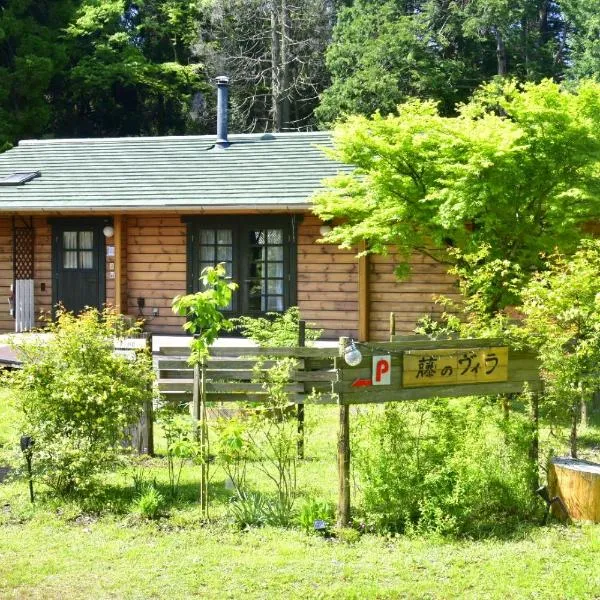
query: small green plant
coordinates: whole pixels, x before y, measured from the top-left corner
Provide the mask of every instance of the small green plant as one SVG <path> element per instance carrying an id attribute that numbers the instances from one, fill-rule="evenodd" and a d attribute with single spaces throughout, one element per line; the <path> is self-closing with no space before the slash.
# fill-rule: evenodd
<path id="1" fill-rule="evenodd" d="M 300 312 L 298 307 L 291 307 L 283 313 L 268 312 L 265 317 L 256 318 L 243 316 L 232 320 L 241 329 L 242 333 L 263 347 L 277 347 L 294 346 L 298 344 Z M 323 330 L 314 328 L 314 324 L 307 324 L 306 333 L 306 344 L 310 345 L 321 337 Z"/>
<path id="2" fill-rule="evenodd" d="M 172 406 L 165 406 L 158 412 L 158 421 L 162 426 L 167 445 L 167 460 L 170 496 L 174 499 L 178 497 L 181 474 L 184 466 L 187 462 L 197 459 L 200 454 L 200 444 L 198 440 L 198 424 L 188 415 L 179 414 Z"/>
<path id="3" fill-rule="evenodd" d="M 232 499 L 227 510 L 234 524 L 241 529 L 254 526 L 261 526 L 265 524 L 266 520 L 265 514 L 266 512 L 266 501 L 263 495 L 255 492 L 243 492 Z"/>
<path id="4" fill-rule="evenodd" d="M 350 527 L 334 527 L 333 532 L 334 536 L 341 542 L 348 544 L 352 544 L 357 543 L 360 539 L 361 535 L 359 531 Z"/>
<path id="5" fill-rule="evenodd" d="M 156 519 L 160 516 L 165 505 L 165 500 L 161 492 L 157 489 L 155 485 L 149 484 L 151 485 L 145 485 L 134 501 L 134 511 L 142 517 L 148 519 Z"/>
<path id="6" fill-rule="evenodd" d="M 192 345 L 192 351 L 190 359 L 190 364 L 198 364 L 208 356 L 210 346 L 218 337 L 221 332 L 233 329 L 233 323 L 224 317 L 221 310 L 230 305 L 233 291 L 237 289 L 237 283 L 227 282 L 226 269 L 222 262 L 213 267 L 207 267 L 203 269 L 200 278 L 204 291 L 182 296 L 176 296 L 172 302 L 172 309 L 175 314 L 186 317 L 186 321 L 183 326 L 184 330 L 195 335 Z"/>
<path id="7" fill-rule="evenodd" d="M 270 523 L 288 525 L 292 520 L 294 504 L 297 496 L 297 446 L 298 434 L 296 421 L 291 417 L 288 409 L 290 405 L 288 392 L 286 388 L 290 378 L 290 373 L 297 366 L 294 359 L 285 358 L 277 361 L 274 366 L 266 371 L 261 371 L 257 367 L 257 373 L 268 398 L 263 409 L 255 412 L 247 432 L 248 438 L 251 444 L 253 463 L 273 483 L 276 498 L 268 504 L 269 515 L 268 519 Z"/>
<path id="8" fill-rule="evenodd" d="M 248 463 L 252 455 L 248 435 L 248 422 L 238 418 L 219 419 L 215 426 L 217 438 L 215 453 L 217 462 L 223 469 L 232 484 L 236 494 L 240 497 L 244 494 L 246 487 L 246 476 Z"/>
<path id="9" fill-rule="evenodd" d="M 297 521 L 301 528 L 307 533 L 316 532 L 315 524 L 322 524 L 325 529 L 329 527 L 333 521 L 334 517 L 334 512 L 331 504 L 322 500 L 312 498 L 305 501 L 300 508 L 297 517 Z"/>

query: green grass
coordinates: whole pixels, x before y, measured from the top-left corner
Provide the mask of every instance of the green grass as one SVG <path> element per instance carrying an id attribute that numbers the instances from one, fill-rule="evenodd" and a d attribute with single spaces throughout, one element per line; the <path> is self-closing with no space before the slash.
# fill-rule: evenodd
<path id="1" fill-rule="evenodd" d="M 109 477 L 105 494 L 91 506 L 45 500 L 30 506 L 25 483 L 16 481 L 0 485 L 0 598 L 78 599 L 129 598 L 444 598 L 600 598 L 600 572 L 596 566 L 600 548 L 600 526 L 524 525 L 503 539 L 450 541 L 432 537 L 411 538 L 364 535 L 354 543 L 308 535 L 297 529 L 262 528 L 239 532 L 228 524 L 225 511 L 227 495 L 223 473 L 213 468 L 211 525 L 202 525 L 197 500 L 198 467 L 188 466 L 183 471 L 181 497 L 168 508 L 169 516 L 150 523 L 130 514 L 133 491 L 131 469 Z M 336 408 L 314 407 L 307 411 L 313 427 L 307 438 L 307 460 L 303 461 L 298 473 L 301 494 L 335 502 L 337 486 L 336 457 Z M 0 393 L 0 450 L 10 457 L 9 449 L 18 442 L 10 396 Z M 165 494 L 167 482 L 164 459 L 158 457 L 144 462 L 147 479 L 155 478 Z M 593 451 L 600 436 L 594 426 L 586 431 L 585 445 Z M 256 489 L 266 490 L 266 480 L 255 473 L 250 481 Z"/>

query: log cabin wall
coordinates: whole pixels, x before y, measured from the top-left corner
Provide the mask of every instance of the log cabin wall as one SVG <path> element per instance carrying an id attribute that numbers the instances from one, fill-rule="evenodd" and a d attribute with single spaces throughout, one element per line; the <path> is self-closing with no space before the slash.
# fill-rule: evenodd
<path id="1" fill-rule="evenodd" d="M 316 240 L 320 238 L 319 228 L 322 223 L 318 218 L 307 214 L 299 224 L 297 245 L 298 251 L 297 275 L 298 303 L 302 318 L 325 330 L 323 338 L 331 339 L 342 336 L 357 337 L 358 309 L 358 263 L 354 252 L 341 250 L 334 246 L 316 244 Z"/>
<path id="2" fill-rule="evenodd" d="M 460 299 L 454 278 L 447 273 L 443 265 L 422 254 L 414 254 L 411 260 L 411 276 L 400 282 L 394 272 L 395 267 L 401 259 L 393 252 L 385 256 L 370 255 L 369 291 L 370 303 L 370 340 L 389 340 L 389 312 L 394 312 L 396 320 L 396 333 L 403 335 L 413 334 L 418 318 L 428 315 L 434 317 L 438 316 L 443 312 L 443 308 L 433 300 L 435 296 L 444 295 L 456 300 Z"/>
<path id="3" fill-rule="evenodd" d="M 124 248 L 127 254 L 127 273 L 126 280 L 127 314 L 134 316 L 139 315 L 138 298 L 144 298 L 145 306 L 142 312 L 146 322 L 146 328 L 153 333 L 183 334 L 182 325 L 185 320 L 172 314 L 171 303 L 174 296 L 186 293 L 186 227 L 179 216 L 139 216 L 126 216 L 126 234 Z M 159 313 L 158 317 L 152 317 L 152 308 L 157 308 Z"/>
<path id="4" fill-rule="evenodd" d="M 143 313 L 149 332 L 180 335 L 183 320 L 173 315 L 170 308 L 173 297 L 186 292 L 186 227 L 179 216 L 141 215 L 123 215 L 122 263 L 124 267 L 121 272 L 123 308 L 129 315 L 136 316 L 139 312 L 137 298 L 145 298 Z M 334 339 L 343 335 L 358 338 L 358 263 L 354 252 L 317 244 L 321 222 L 313 215 L 306 215 L 298 224 L 298 304 L 303 318 L 324 329 L 324 338 Z M 412 333 L 417 319 L 425 314 L 440 314 L 441 308 L 433 302 L 432 296 L 442 294 L 458 297 L 453 280 L 439 264 L 424 256 L 414 256 L 412 277 L 403 282 L 398 282 L 393 272 L 396 257 L 392 254 L 386 257 L 371 256 L 369 270 L 370 290 L 370 340 L 386 340 L 389 333 L 389 312 L 396 312 L 397 333 Z M 36 315 L 49 314 L 52 308 L 51 227 L 45 217 L 34 217 L 35 236 L 34 287 Z M 0 275 L 0 331 L 14 331 L 14 320 L 9 313 L 8 299 L 13 276 L 12 251 L 12 217 L 1 217 L 0 222 L 0 250 L 2 257 Z M 106 302 L 114 305 L 115 280 L 110 278 L 110 270 L 107 263 L 106 276 Z M 159 316 L 152 318 L 152 308 L 158 308 Z M 108 238 L 105 245 L 114 245 L 114 239 Z"/>
<path id="5" fill-rule="evenodd" d="M 14 331 L 14 320 L 10 313 L 10 308 L 8 300 L 11 294 L 10 287 L 13 281 L 13 265 L 12 261 L 13 247 L 12 220 L 10 217 L 4 217 L 0 219 L 0 252 L 2 258 L 0 264 L 0 331 Z"/>

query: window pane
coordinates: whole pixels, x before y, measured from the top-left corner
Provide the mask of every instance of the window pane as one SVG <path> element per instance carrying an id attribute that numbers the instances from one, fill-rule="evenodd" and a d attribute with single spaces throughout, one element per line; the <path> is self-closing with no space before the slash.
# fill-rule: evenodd
<path id="1" fill-rule="evenodd" d="M 79 260 L 80 262 L 79 267 L 82 269 L 93 269 L 93 251 L 79 251 Z"/>
<path id="2" fill-rule="evenodd" d="M 217 246 L 217 262 L 232 261 L 232 246 Z"/>
<path id="3" fill-rule="evenodd" d="M 215 250 L 214 246 L 200 246 L 200 261 L 210 263 L 212 267 L 216 264 L 215 257 Z"/>
<path id="4" fill-rule="evenodd" d="M 267 261 L 283 261 L 283 248 L 284 247 L 280 246 L 267 247 Z"/>
<path id="5" fill-rule="evenodd" d="M 232 230 L 217 230 L 217 245 L 232 245 Z"/>
<path id="6" fill-rule="evenodd" d="M 265 232 L 260 230 L 255 230 L 257 231 L 251 231 L 250 234 L 250 244 L 253 245 L 264 245 L 265 243 Z"/>
<path id="7" fill-rule="evenodd" d="M 77 249 L 77 232 L 65 231 L 63 234 L 63 246 L 65 250 L 72 250 Z"/>
<path id="8" fill-rule="evenodd" d="M 265 310 L 272 311 L 283 311 L 283 296 L 268 296 L 267 309 Z"/>
<path id="9" fill-rule="evenodd" d="M 77 269 L 77 251 L 68 250 L 64 251 L 63 260 L 63 269 Z"/>
<path id="10" fill-rule="evenodd" d="M 201 230 L 200 233 L 200 244 L 207 244 L 211 245 L 214 244 L 215 238 L 215 234 L 214 230 Z"/>
<path id="11" fill-rule="evenodd" d="M 93 231 L 79 231 L 79 248 L 83 250 L 89 250 L 93 249 Z"/>
<path id="12" fill-rule="evenodd" d="M 283 262 L 271 262 L 267 264 L 267 277 L 279 278 L 283 278 Z"/>
<path id="13" fill-rule="evenodd" d="M 283 295 L 283 280 L 279 279 L 268 279 L 267 291 L 269 295 L 275 294 L 276 295 Z"/>
<path id="14" fill-rule="evenodd" d="M 263 297 L 261 291 L 262 286 L 260 281 L 250 282 L 248 289 L 248 306 L 251 311 L 259 311 L 264 310 L 261 301 Z"/>
<path id="15" fill-rule="evenodd" d="M 267 240 L 269 244 L 283 244 L 283 230 L 279 229 L 275 230 L 267 230 Z"/>

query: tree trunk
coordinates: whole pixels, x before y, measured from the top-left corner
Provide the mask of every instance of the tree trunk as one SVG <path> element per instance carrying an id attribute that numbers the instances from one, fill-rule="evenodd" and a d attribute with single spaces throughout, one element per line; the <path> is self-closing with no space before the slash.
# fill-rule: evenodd
<path id="1" fill-rule="evenodd" d="M 290 76 L 291 64 L 289 54 L 290 30 L 290 18 L 287 0 L 281 0 L 281 39 L 280 62 L 280 104 L 280 130 L 290 129 Z"/>
<path id="2" fill-rule="evenodd" d="M 507 72 L 507 60 L 505 44 L 502 35 L 498 29 L 495 29 L 494 32 L 496 38 L 497 46 L 496 50 L 497 60 L 497 74 L 502 77 L 506 76 Z"/>
<path id="3" fill-rule="evenodd" d="M 278 8 L 276 0 L 273 0 L 271 6 L 271 105 L 271 111 L 272 131 L 276 132 L 280 130 L 281 126 L 281 119 L 280 102 L 281 96 L 280 79 L 280 75 L 279 71 L 281 62 L 280 57 L 280 40 L 279 17 Z"/>
<path id="4" fill-rule="evenodd" d="M 573 404 L 571 411 L 571 421 L 570 444 L 570 454 L 571 458 L 577 458 L 577 431 L 578 413 L 577 406 Z"/>

